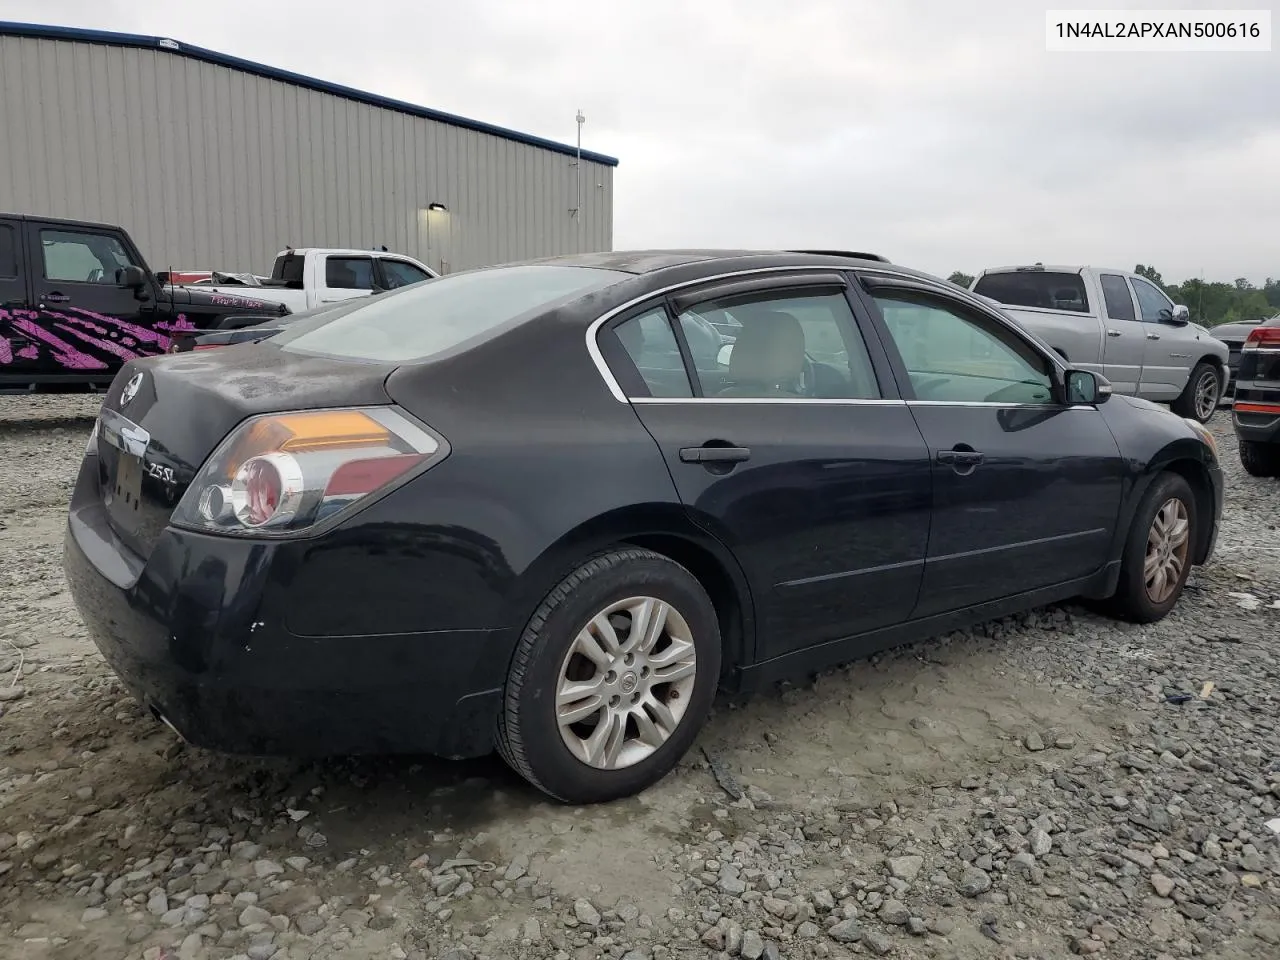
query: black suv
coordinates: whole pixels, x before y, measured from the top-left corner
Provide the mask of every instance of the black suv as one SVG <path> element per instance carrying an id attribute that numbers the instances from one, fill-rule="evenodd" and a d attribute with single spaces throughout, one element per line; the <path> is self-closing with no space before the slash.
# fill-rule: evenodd
<path id="1" fill-rule="evenodd" d="M 1239 374 L 1233 407 L 1233 422 L 1239 441 L 1240 458 L 1247 472 L 1258 477 L 1280 477 L 1280 314 L 1255 327 L 1246 339 L 1240 354 Z"/>
<path id="2" fill-rule="evenodd" d="M 71 388 L 108 385 L 124 362 L 167 352 L 175 332 L 216 328 L 226 316 L 248 313 L 282 316 L 290 312 L 284 305 L 245 296 L 232 296 L 165 285 L 153 274 L 126 231 L 114 225 L 0 214 L 0 389 Z"/>

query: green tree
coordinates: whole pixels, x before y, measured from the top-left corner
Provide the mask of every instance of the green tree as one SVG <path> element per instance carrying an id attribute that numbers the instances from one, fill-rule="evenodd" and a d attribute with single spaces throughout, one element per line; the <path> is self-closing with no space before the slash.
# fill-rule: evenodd
<path id="1" fill-rule="evenodd" d="M 948 280 L 960 286 L 967 288 L 972 284 L 974 277 L 959 271 L 955 271 L 949 275 Z"/>
<path id="2" fill-rule="evenodd" d="M 1153 267 L 1139 264 L 1135 266 L 1134 273 L 1149 280 L 1162 289 L 1166 289 L 1161 274 Z"/>

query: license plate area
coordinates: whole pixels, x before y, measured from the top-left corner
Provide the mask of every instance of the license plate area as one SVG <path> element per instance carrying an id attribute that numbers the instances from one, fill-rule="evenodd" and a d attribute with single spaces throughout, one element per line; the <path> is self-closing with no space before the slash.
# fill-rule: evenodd
<path id="1" fill-rule="evenodd" d="M 104 490 L 104 499 L 111 516 L 120 522 L 133 519 L 140 508 L 142 479 L 145 471 L 144 462 L 150 438 L 146 430 L 114 411 L 104 409 L 100 417 L 99 438 L 112 448 L 113 457 L 108 458 L 109 469 Z"/>
<path id="2" fill-rule="evenodd" d="M 126 516 L 137 511 L 140 504 L 143 468 L 141 459 L 121 450 L 116 457 L 116 468 L 107 492 L 107 505 L 113 511 Z"/>

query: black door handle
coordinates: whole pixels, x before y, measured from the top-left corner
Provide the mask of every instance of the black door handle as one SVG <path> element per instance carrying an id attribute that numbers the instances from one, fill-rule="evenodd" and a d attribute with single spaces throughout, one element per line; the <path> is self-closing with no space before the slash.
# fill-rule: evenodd
<path id="1" fill-rule="evenodd" d="M 70 296 L 61 293 L 57 291 L 51 291 L 43 298 L 46 300 L 52 302 L 65 302 L 71 300 Z"/>
<path id="2" fill-rule="evenodd" d="M 742 462 L 748 460 L 750 456 L 750 448 L 733 446 L 705 446 L 680 448 L 679 454 L 681 461 L 688 463 L 729 463 Z"/>
<path id="3" fill-rule="evenodd" d="M 982 453 L 968 449 L 952 449 L 950 450 L 940 450 L 936 452 L 936 461 L 941 464 L 950 464 L 957 468 L 968 467 L 975 467 L 983 462 L 985 458 Z"/>

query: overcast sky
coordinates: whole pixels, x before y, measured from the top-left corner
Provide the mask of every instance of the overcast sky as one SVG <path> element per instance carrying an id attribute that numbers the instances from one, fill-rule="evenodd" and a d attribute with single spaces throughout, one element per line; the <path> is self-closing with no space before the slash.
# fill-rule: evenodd
<path id="1" fill-rule="evenodd" d="M 1280 53 L 1052 54 L 1045 51 L 1044 5 L 1018 0 L 647 0 L 412 0 L 273 2 L 234 0 L 0 0 L 0 18 L 163 36 L 570 143 L 578 107 L 585 112 L 584 146 L 617 157 L 614 248 L 665 246 L 827 247 L 869 249 L 937 274 L 1019 262 L 1151 263 L 1173 282 L 1204 272 L 1212 279 L 1280 277 Z M 1193 5 L 1226 9 L 1275 5 L 1228 0 Z M 1129 2 L 1128 9 L 1160 8 L 1161 2 Z"/>

